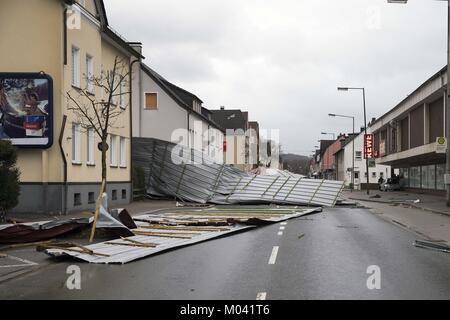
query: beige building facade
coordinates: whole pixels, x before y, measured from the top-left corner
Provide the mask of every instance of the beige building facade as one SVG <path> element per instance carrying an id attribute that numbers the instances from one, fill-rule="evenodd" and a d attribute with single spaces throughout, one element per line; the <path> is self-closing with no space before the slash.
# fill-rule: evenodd
<path id="1" fill-rule="evenodd" d="M 95 207 L 95 203 L 101 182 L 101 153 L 97 147 L 100 139 L 94 132 L 82 126 L 79 118 L 69 108 L 68 93 L 78 97 L 80 89 L 85 89 L 91 85 L 86 75 L 97 76 L 112 69 L 115 59 L 119 58 L 125 65 L 124 72 L 130 71 L 130 61 L 141 58 L 140 54 L 136 51 L 109 27 L 103 2 L 98 0 L 71 1 L 53 0 L 1 0 L 0 19 L 3 29 L 0 39 L 0 72 L 14 73 L 23 72 L 37 73 L 41 72 L 50 77 L 53 83 L 53 144 L 48 148 L 18 149 L 18 166 L 21 173 L 21 194 L 15 211 L 20 212 L 64 213 L 91 209 Z M 108 195 L 112 205 L 129 204 L 131 197 L 131 160 L 130 156 L 131 140 L 131 98 L 125 93 L 117 103 L 117 108 L 123 109 L 110 133 L 108 140 L 109 148 L 107 158 Z M 93 86 L 91 98 L 100 101 L 106 94 L 99 89 Z M 122 91 L 131 92 L 131 81 L 124 81 Z"/>

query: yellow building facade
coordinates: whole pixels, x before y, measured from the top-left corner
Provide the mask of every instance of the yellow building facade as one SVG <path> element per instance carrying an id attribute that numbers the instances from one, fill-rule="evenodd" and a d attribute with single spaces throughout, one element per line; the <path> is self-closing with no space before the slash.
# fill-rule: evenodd
<path id="1" fill-rule="evenodd" d="M 86 210 L 94 208 L 101 181 L 101 153 L 97 147 L 100 139 L 95 133 L 82 126 L 79 118 L 69 107 L 68 94 L 79 97 L 80 91 L 90 85 L 86 75 L 97 77 L 112 69 L 116 58 L 120 59 L 125 67 L 124 72 L 130 71 L 130 62 L 141 58 L 140 53 L 135 50 L 109 27 L 103 2 L 99 0 L 70 1 L 56 0 L 2 0 L 0 4 L 0 19 L 2 27 L 0 42 L 0 72 L 5 73 L 44 73 L 53 80 L 53 143 L 48 149 L 18 148 L 18 167 L 21 173 L 21 193 L 18 206 L 14 210 L 18 212 L 30 212 L 63 213 Z M 108 139 L 109 148 L 107 156 L 107 191 L 111 205 L 117 205 L 129 203 L 132 196 L 131 181 L 131 116 L 130 81 L 124 81 L 122 90 L 127 93 L 117 103 L 122 110 L 110 132 Z M 108 95 L 100 89 L 94 86 L 91 98 L 99 101 Z M 77 98 L 81 104 L 86 103 L 83 98 Z"/>

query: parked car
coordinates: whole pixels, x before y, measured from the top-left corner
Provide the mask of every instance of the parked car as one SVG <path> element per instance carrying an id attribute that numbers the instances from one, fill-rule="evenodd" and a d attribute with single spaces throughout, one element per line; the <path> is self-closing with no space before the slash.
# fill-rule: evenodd
<path id="1" fill-rule="evenodd" d="M 396 191 L 401 190 L 401 186 L 399 180 L 399 179 L 388 178 L 386 182 L 382 183 L 380 189 L 382 191 Z"/>

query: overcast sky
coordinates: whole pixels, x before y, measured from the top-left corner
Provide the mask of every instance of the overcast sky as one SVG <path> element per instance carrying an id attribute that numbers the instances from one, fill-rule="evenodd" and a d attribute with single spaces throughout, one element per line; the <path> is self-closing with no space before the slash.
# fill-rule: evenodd
<path id="1" fill-rule="evenodd" d="M 321 131 L 338 133 L 351 131 L 351 119 L 328 118 L 330 112 L 356 116 L 356 128 L 364 124 L 361 92 L 337 92 L 336 86 L 365 86 L 368 118 L 381 116 L 446 64 L 447 7 L 444 1 L 410 0 L 407 5 L 387 4 L 387 0 L 199 0 L 104 0 L 111 26 L 130 41 L 142 41 L 144 50 L 145 63 L 172 82 L 194 93 L 202 99 L 206 108 L 216 109 L 222 106 L 249 111 L 250 120 L 257 120 L 264 129 L 280 129 L 280 138 L 284 151 L 309 155 L 322 137 Z"/>

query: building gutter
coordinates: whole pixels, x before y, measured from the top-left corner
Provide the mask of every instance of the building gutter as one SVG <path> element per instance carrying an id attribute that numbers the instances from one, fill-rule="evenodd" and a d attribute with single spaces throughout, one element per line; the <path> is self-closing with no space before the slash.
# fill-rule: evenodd
<path id="1" fill-rule="evenodd" d="M 133 117 L 132 119 L 133 114 L 132 110 L 133 106 L 132 99 L 133 101 L 133 82 L 132 84 L 133 67 L 134 63 L 138 62 L 141 63 L 140 59 L 136 59 L 129 64 L 129 81 L 130 85 L 129 102 L 129 115 L 130 121 L 129 119 L 130 135 L 130 154 L 132 154 L 133 146 Z M 130 161 L 130 173 L 131 189 L 130 200 L 133 200 L 133 163 L 132 158 Z M 141 99 L 142 87 L 142 83 L 140 77 L 141 70 L 139 66 L 139 100 L 138 98 L 139 104 L 139 120 L 140 118 Z M 141 126 L 139 123 L 139 131 L 141 130 Z M 140 131 L 139 134 L 140 137 Z"/>
<path id="2" fill-rule="evenodd" d="M 63 115 L 62 124 L 62 125 L 58 141 L 59 141 L 59 145 L 63 162 L 63 177 L 64 189 L 62 197 L 62 204 L 63 214 L 67 214 L 68 193 L 67 174 L 67 161 L 62 143 L 66 124 L 67 119 L 67 115 Z"/>

